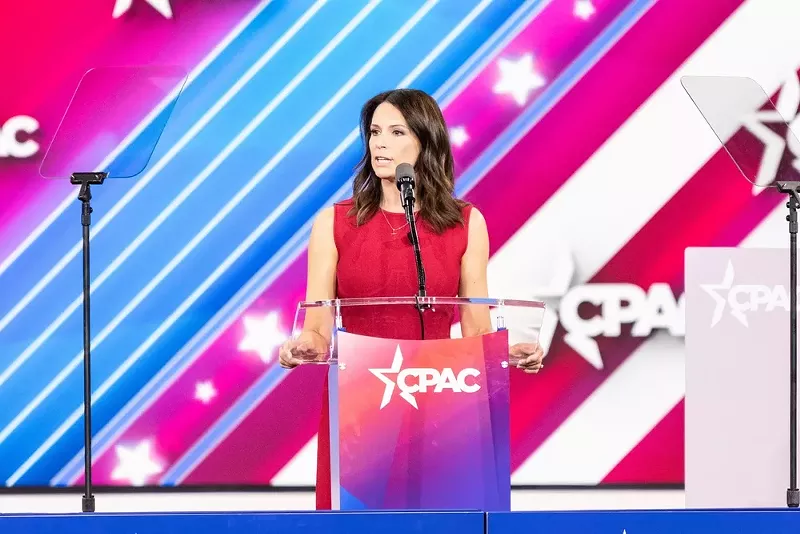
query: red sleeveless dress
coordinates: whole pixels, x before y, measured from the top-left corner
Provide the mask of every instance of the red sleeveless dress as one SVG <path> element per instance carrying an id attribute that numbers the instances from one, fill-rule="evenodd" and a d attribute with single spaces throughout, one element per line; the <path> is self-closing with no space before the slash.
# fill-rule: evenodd
<path id="1" fill-rule="evenodd" d="M 404 214 L 380 211 L 360 227 L 356 226 L 355 219 L 348 216 L 353 200 L 347 200 L 334 205 L 334 238 L 338 253 L 336 289 L 338 298 L 356 298 L 390 296 L 413 296 L 418 291 L 414 252 L 407 235 L 409 230 Z M 431 296 L 457 296 L 460 282 L 461 259 L 467 247 L 468 225 L 471 206 L 463 207 L 464 224 L 452 227 L 438 235 L 417 217 L 417 227 L 423 264 L 425 268 L 427 294 Z M 421 331 L 418 312 L 413 306 L 349 307 L 342 309 L 342 326 L 348 332 L 368 336 L 397 339 L 421 339 Z M 328 391 L 326 379 L 323 391 L 323 405 L 318 437 L 316 508 L 323 511 L 331 508 L 328 414 Z M 449 338 L 454 316 L 454 308 L 445 306 L 425 315 L 425 339 Z"/>

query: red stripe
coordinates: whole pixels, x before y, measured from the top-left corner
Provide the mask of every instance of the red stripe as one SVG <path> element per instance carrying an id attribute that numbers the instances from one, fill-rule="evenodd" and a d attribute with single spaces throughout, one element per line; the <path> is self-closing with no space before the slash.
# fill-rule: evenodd
<path id="1" fill-rule="evenodd" d="M 604 479 L 602 483 L 610 485 L 617 484 L 682 484 L 684 480 L 684 402 L 682 399 L 648 434 Z"/>

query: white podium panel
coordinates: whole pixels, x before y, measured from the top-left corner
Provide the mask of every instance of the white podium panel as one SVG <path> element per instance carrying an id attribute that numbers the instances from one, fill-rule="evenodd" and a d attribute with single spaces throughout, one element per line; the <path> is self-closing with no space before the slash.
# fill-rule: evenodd
<path id="1" fill-rule="evenodd" d="M 686 306 L 685 495 L 687 508 L 737 508 L 786 507 L 786 491 L 789 486 L 789 287 L 789 249 L 707 248 L 687 248 L 685 255 L 685 290 Z"/>

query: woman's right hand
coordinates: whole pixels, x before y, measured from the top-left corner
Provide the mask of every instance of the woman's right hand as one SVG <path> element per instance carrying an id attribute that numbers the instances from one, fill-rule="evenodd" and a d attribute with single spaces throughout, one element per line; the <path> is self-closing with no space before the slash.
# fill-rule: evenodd
<path id="1" fill-rule="evenodd" d="M 286 341 L 281 347 L 279 351 L 279 357 L 280 365 L 286 369 L 291 369 L 305 361 L 313 361 L 326 354 L 329 348 L 323 337 L 315 332 L 309 331 L 302 331 L 298 337 Z"/>

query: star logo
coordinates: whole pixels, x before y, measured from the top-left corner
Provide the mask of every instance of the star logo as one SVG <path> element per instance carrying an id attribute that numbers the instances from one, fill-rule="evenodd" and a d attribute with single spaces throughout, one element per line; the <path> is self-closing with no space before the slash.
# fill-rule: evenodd
<path id="1" fill-rule="evenodd" d="M 274 350 L 284 342 L 287 337 L 280 330 L 278 324 L 278 313 L 272 312 L 261 318 L 247 316 L 243 320 L 246 333 L 244 338 L 238 346 L 239 350 L 247 350 L 257 352 L 262 361 L 266 363 L 272 359 Z"/>
<path id="2" fill-rule="evenodd" d="M 195 393 L 194 398 L 206 404 L 207 404 L 216 396 L 217 392 L 211 380 L 205 380 L 207 381 L 198 382 L 195 387 Z"/>
<path id="3" fill-rule="evenodd" d="M 142 0 L 158 11 L 163 16 L 168 19 L 172 19 L 173 15 L 172 9 L 170 4 L 170 0 Z M 132 6 L 134 0 L 116 0 L 112 16 L 114 18 L 118 18 L 129 11 Z"/>
<path id="4" fill-rule="evenodd" d="M 469 136 L 465 127 L 463 126 L 455 126 L 450 131 L 450 135 L 451 141 L 453 145 L 459 148 L 463 146 L 469 139 Z"/>
<path id="5" fill-rule="evenodd" d="M 789 78 L 780 91 L 776 106 L 768 101 L 764 109 L 746 115 L 743 120 L 743 126 L 764 144 L 764 152 L 756 176 L 747 178 L 754 182 L 753 194 L 758 194 L 777 180 L 789 181 L 798 177 L 788 178 L 787 173 L 800 172 L 800 143 L 793 132 L 798 123 L 800 107 L 800 81 L 796 74 Z M 790 169 L 785 168 L 787 155 L 790 162 Z"/>
<path id="6" fill-rule="evenodd" d="M 135 486 L 140 486 L 144 485 L 148 478 L 162 472 L 163 467 L 151 458 L 151 441 L 147 440 L 132 448 L 121 445 L 116 447 L 116 452 L 119 462 L 111 474 L 112 480 L 126 480 Z"/>
<path id="7" fill-rule="evenodd" d="M 395 352 L 391 367 L 387 369 L 368 369 L 372 374 L 383 382 L 385 386 L 380 408 L 382 409 L 389 404 L 396 386 L 396 382 L 385 376 L 388 374 L 396 375 L 400 373 L 403 361 L 403 357 L 399 344 Z M 401 391 L 400 396 L 415 408 L 419 409 L 416 400 L 412 394 L 405 391 Z"/>
<path id="8" fill-rule="evenodd" d="M 577 17 L 585 21 L 589 19 L 596 11 L 595 7 L 590 0 L 576 0 L 574 5 L 573 14 Z"/>
<path id="9" fill-rule="evenodd" d="M 546 81 L 541 75 L 534 70 L 533 56 L 529 52 L 515 61 L 503 58 L 498 59 L 498 66 L 500 73 L 500 79 L 493 88 L 494 94 L 510 94 L 518 105 L 522 106 L 527 102 L 530 92 L 545 85 Z"/>
<path id="10" fill-rule="evenodd" d="M 714 327 L 721 319 L 727 303 L 727 296 L 733 286 L 735 272 L 731 261 L 729 259 L 722 282 L 718 284 L 701 284 L 701 288 L 712 297 L 715 303 L 715 308 L 712 316 L 711 327 Z M 731 308 L 730 312 L 740 323 L 746 327 L 748 326 L 746 315 L 740 310 Z M 719 294 L 724 290 L 726 297 Z"/>

